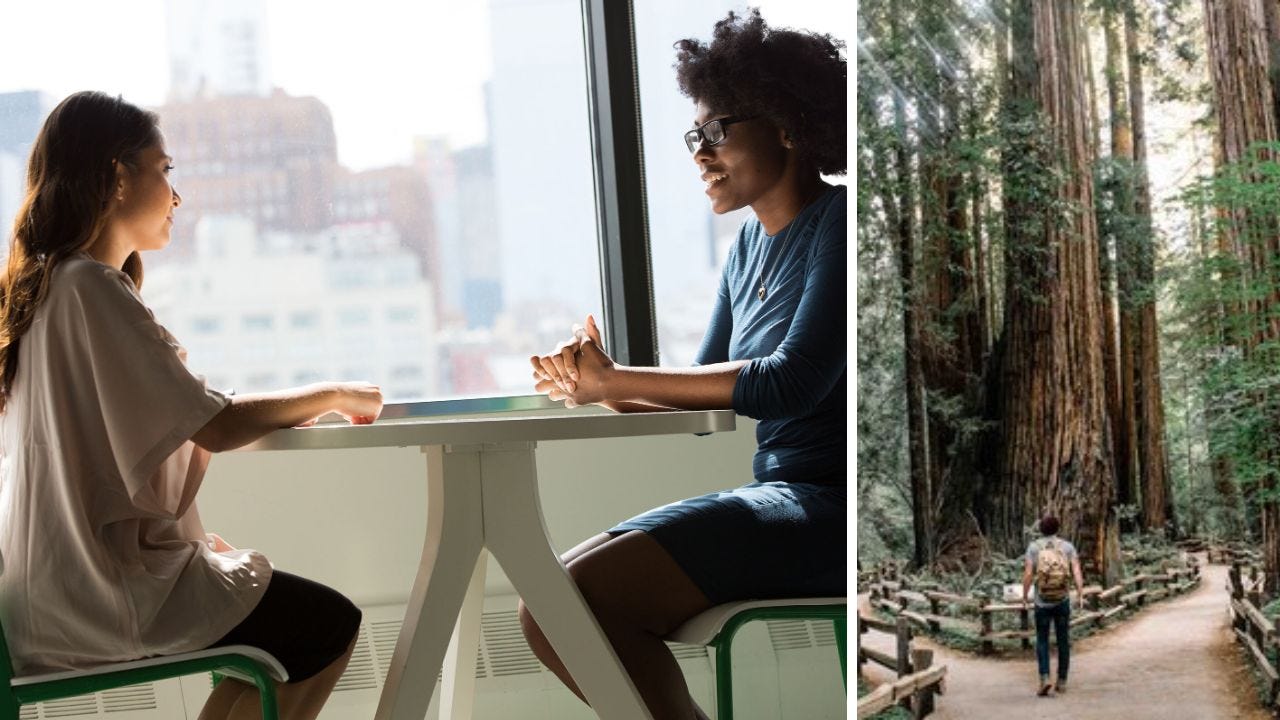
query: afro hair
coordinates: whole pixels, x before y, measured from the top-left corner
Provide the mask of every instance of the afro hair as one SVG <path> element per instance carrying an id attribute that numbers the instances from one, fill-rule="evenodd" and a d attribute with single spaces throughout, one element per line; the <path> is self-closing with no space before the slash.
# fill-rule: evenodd
<path id="1" fill-rule="evenodd" d="M 755 7 L 745 17 L 732 11 L 716 24 L 710 44 L 691 38 L 678 41 L 675 67 L 680 92 L 719 113 L 761 116 L 785 130 L 803 158 L 824 175 L 844 175 L 847 167 L 847 63 L 842 54 L 845 44 L 829 35 L 790 29 L 771 29 Z"/>

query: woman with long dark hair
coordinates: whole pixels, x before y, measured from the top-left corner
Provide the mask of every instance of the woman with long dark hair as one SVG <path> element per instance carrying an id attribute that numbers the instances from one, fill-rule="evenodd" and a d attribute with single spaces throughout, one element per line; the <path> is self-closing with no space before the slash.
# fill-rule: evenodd
<path id="1" fill-rule="evenodd" d="M 752 208 L 728 254 L 711 320 L 693 369 L 622 367 L 604 354 L 593 318 L 553 353 L 531 358 L 537 390 L 570 406 L 595 403 L 620 412 L 729 408 L 758 419 L 754 483 L 654 509 L 583 542 L 564 556 L 566 565 L 655 718 L 705 718 L 692 700 L 678 665 L 662 639 L 691 617 L 716 604 L 745 599 L 845 595 L 847 485 L 846 472 L 846 187 L 826 184 L 820 175 L 845 173 L 847 85 L 843 44 L 827 35 L 769 28 L 757 10 L 744 17 L 733 13 L 717 24 L 709 45 L 692 38 L 677 42 L 677 74 L 681 91 L 695 101 L 694 127 L 684 135 L 715 213 Z M 538 657 L 573 691 L 582 695 L 529 613 L 520 607 L 525 634 Z"/>
<path id="2" fill-rule="evenodd" d="M 315 718 L 350 658 L 362 614 L 347 598 L 324 586 L 275 569 L 255 550 L 237 550 L 203 529 L 194 501 L 212 452 L 236 448 L 279 428 L 304 424 L 333 411 L 357 423 L 373 422 L 382 409 L 381 391 L 368 383 L 321 383 L 283 391 L 228 397 L 187 369 L 184 349 L 156 320 L 139 295 L 143 277 L 141 253 L 166 247 L 181 197 L 168 181 L 171 164 L 155 114 L 99 92 L 81 92 L 68 97 L 51 112 L 32 146 L 24 200 L 17 215 L 0 290 L 0 486 L 0 615 L 18 676 L 235 644 L 257 646 L 275 655 L 290 675 L 278 694 L 281 718 Z M 215 688 L 200 718 L 256 717 L 259 705 L 256 688 L 228 679 Z"/>

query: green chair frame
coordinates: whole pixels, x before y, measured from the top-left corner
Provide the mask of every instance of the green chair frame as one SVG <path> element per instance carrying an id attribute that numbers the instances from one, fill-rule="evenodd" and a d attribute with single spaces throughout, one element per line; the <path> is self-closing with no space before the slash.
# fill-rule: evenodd
<path id="1" fill-rule="evenodd" d="M 748 623 L 763 620 L 828 620 L 833 623 L 840 665 L 842 681 L 847 691 L 847 602 L 834 602 L 826 604 L 784 604 L 788 601 L 777 601 L 777 605 L 749 606 L 729 616 L 706 646 L 715 648 L 716 700 L 716 720 L 733 720 L 732 641 L 739 630 Z M 668 638 L 680 642 L 680 629 Z"/>
<path id="2" fill-rule="evenodd" d="M 259 692 L 263 720 L 278 720 L 278 708 L 275 687 L 277 680 L 288 679 L 264 663 L 247 655 L 245 651 L 266 654 L 262 651 L 242 646 L 230 646 L 216 649 L 107 665 L 92 669 L 52 673 L 44 675 L 15 678 L 6 640 L 0 627 L 0 720 L 18 720 L 22 705 L 83 695 L 105 690 L 206 672 L 214 673 L 215 681 L 221 674 L 255 686 Z"/>

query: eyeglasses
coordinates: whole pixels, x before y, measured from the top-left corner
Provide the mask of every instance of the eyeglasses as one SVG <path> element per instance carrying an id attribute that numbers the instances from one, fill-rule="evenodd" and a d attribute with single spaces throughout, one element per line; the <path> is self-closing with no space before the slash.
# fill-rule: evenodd
<path id="1" fill-rule="evenodd" d="M 753 119 L 757 116 L 732 116 L 711 120 L 685 133 L 684 138 L 686 145 L 691 153 L 696 153 L 700 145 L 715 146 L 721 143 L 726 139 L 728 125 Z"/>

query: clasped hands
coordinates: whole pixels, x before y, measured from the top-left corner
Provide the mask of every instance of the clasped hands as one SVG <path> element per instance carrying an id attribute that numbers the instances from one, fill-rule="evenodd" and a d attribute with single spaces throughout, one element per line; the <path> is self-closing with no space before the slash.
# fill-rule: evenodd
<path id="1" fill-rule="evenodd" d="M 536 391 L 547 395 L 552 401 L 563 401 L 568 408 L 597 403 L 608 399 L 607 394 L 608 379 L 615 367 L 614 361 L 603 352 L 599 330 L 593 316 L 588 314 L 585 326 L 573 325 L 573 338 L 560 343 L 552 353 L 545 355 L 535 355 L 530 358 Z"/>

